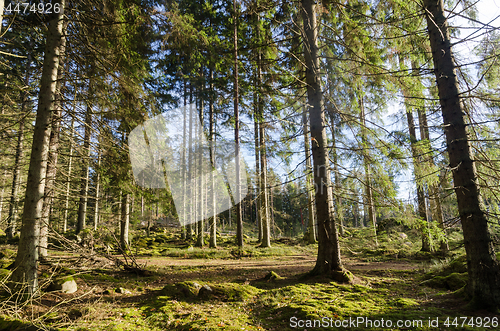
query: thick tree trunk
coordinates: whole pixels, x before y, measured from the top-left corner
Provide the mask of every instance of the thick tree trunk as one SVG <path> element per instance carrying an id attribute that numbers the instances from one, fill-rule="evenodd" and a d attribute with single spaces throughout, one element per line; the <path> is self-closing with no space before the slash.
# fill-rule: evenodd
<path id="1" fill-rule="evenodd" d="M 50 216 L 53 201 L 55 193 L 55 179 L 57 171 L 59 136 L 60 125 L 61 123 L 62 108 L 59 104 L 54 112 L 52 120 L 52 128 L 49 143 L 49 156 L 48 160 L 46 180 L 44 202 L 40 227 L 39 250 L 39 256 L 43 258 L 47 257 L 48 239 Z"/>
<path id="2" fill-rule="evenodd" d="M 315 195 L 318 229 L 318 253 L 315 267 L 312 273 L 329 274 L 342 281 L 346 280 L 341 261 L 337 230 L 333 215 L 333 200 L 331 194 L 331 185 L 327 147 L 325 112 L 324 112 L 319 63 L 319 52 L 317 42 L 317 26 L 314 0 L 302 0 L 302 15 L 304 31 L 304 53 L 306 68 L 306 78 L 311 131 L 312 149 L 314 168 Z"/>
<path id="3" fill-rule="evenodd" d="M 57 76 L 60 58 L 60 49 L 63 34 L 64 0 L 60 0 L 61 8 L 60 13 L 54 15 L 49 22 L 47 36 L 42 74 L 39 93 L 38 107 L 33 137 L 32 150 L 28 174 L 20 240 L 13 273 L 11 279 L 18 284 L 17 288 L 30 296 L 35 295 L 38 290 L 38 280 L 37 275 L 38 253 L 39 224 L 42 213 L 49 148 L 52 115 L 55 105 Z M 23 289 L 18 285 L 24 285 Z"/>
<path id="4" fill-rule="evenodd" d="M 368 212 L 368 222 L 371 222 L 373 228 L 375 240 L 376 245 L 378 246 L 378 242 L 376 230 L 376 212 L 374 203 L 372 187 L 371 180 L 371 175 L 367 145 L 366 128 L 366 122 L 364 106 L 363 98 L 361 96 L 359 100 L 360 106 L 360 119 L 362 127 L 361 130 L 361 136 L 363 147 L 363 154 L 365 177 L 365 191 L 366 203 L 365 205 Z"/>
<path id="5" fill-rule="evenodd" d="M 469 281 L 467 287 L 467 292 L 471 295 L 474 304 L 498 309 L 500 305 L 500 268 L 495 253 L 485 213 L 482 208 L 475 167 L 472 157 L 466 129 L 466 116 L 459 94 L 455 65 L 451 48 L 451 43 L 442 0 L 424 0 L 424 5 L 427 15 L 427 26 L 434 64 L 447 144 L 447 149 L 452 172 L 459 213 L 462 224 L 467 261 Z"/>
<path id="6" fill-rule="evenodd" d="M 49 151 L 46 181 L 44 203 L 40 227 L 39 250 L 39 256 L 43 258 L 47 257 L 48 238 L 50 218 L 55 192 L 55 179 L 57 171 L 58 155 L 60 128 L 61 130 L 62 111 L 63 107 L 62 103 L 63 97 L 61 91 L 61 87 L 63 76 L 63 64 L 61 59 L 58 71 L 58 81 L 56 85 L 56 95 L 55 108 L 52 119 L 52 128 L 49 143 Z M 60 48 L 60 57 L 64 59 L 66 40 L 63 35 Z"/>
<path id="7" fill-rule="evenodd" d="M 306 185 L 308 201 L 308 213 L 309 217 L 308 230 L 308 237 L 307 239 L 309 244 L 313 244 L 316 243 L 316 229 L 315 224 L 314 201 L 314 188 L 312 172 L 313 170 L 311 164 L 311 157 L 309 132 L 309 128 L 307 118 L 307 109 L 304 104 L 304 110 L 302 114 L 302 120 L 304 136 L 304 147 L 306 163 Z"/>
<path id="8" fill-rule="evenodd" d="M 233 0 L 234 14 L 234 33 L 233 37 L 234 41 L 234 105 L 235 133 L 235 179 L 236 183 L 235 198 L 237 202 L 236 209 L 236 222 L 237 226 L 236 235 L 236 242 L 239 247 L 242 248 L 244 244 L 243 237 L 243 229 L 242 208 L 240 198 L 241 198 L 240 175 L 241 168 L 240 164 L 239 147 L 240 149 L 239 136 L 239 93 L 238 70 L 238 56 L 237 27 L 238 21 L 237 4 L 236 0 Z"/>

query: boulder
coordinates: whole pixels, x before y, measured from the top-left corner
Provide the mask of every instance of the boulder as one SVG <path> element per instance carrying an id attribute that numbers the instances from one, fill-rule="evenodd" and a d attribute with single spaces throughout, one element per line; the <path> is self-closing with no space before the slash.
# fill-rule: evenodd
<path id="1" fill-rule="evenodd" d="M 115 292 L 121 294 L 130 294 L 132 293 L 128 290 L 121 287 L 119 287 L 115 289 Z"/>
<path id="2" fill-rule="evenodd" d="M 48 290 L 49 291 L 56 291 L 64 293 L 73 293 L 77 291 L 77 284 L 73 277 L 70 276 L 68 277 L 56 279 L 49 285 Z"/>
<path id="3" fill-rule="evenodd" d="M 213 293 L 213 291 L 211 287 L 207 285 L 205 285 L 199 290 L 198 295 L 200 297 L 205 298 L 210 297 Z"/>

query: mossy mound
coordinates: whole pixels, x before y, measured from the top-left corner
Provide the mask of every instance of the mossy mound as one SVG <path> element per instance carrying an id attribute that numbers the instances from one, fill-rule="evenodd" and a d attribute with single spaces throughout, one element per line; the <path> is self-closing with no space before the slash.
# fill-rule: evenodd
<path id="1" fill-rule="evenodd" d="M 25 322 L 15 319 L 11 319 L 8 317 L 1 315 L 0 318 L 0 331 L 39 331 L 43 330 L 52 331 L 57 331 L 57 329 L 44 327 L 38 327 L 30 323 Z"/>
<path id="2" fill-rule="evenodd" d="M 432 278 L 421 283 L 421 285 L 424 285 L 435 288 L 442 288 L 450 290 L 455 291 L 463 287 L 467 284 L 468 277 L 467 273 L 452 273 L 446 276 L 436 276 Z"/>
<path id="3" fill-rule="evenodd" d="M 236 301 L 241 302 L 252 298 L 259 294 L 262 290 L 250 285 L 231 283 L 224 283 L 226 284 L 210 285 L 214 290 L 215 294 L 222 298 L 222 301 Z"/>
<path id="4" fill-rule="evenodd" d="M 264 278 L 264 280 L 270 281 L 283 279 L 283 277 L 279 276 L 276 272 L 272 271 L 269 271 Z"/>
<path id="5" fill-rule="evenodd" d="M 212 291 L 211 296 L 206 296 L 203 298 L 214 299 L 224 302 L 241 302 L 254 297 L 263 290 L 261 290 L 248 284 L 226 283 L 220 284 L 207 284 Z M 196 282 L 187 281 L 174 284 L 167 285 L 160 291 L 161 295 L 179 300 L 192 300 L 198 297 L 203 286 Z"/>
<path id="6" fill-rule="evenodd" d="M 187 282 L 182 282 L 174 284 L 169 284 L 164 287 L 160 292 L 162 296 L 167 296 L 178 300 L 183 299 L 195 298 L 198 294 L 198 293 L 202 286 L 199 283 L 191 281 L 185 281 Z"/>

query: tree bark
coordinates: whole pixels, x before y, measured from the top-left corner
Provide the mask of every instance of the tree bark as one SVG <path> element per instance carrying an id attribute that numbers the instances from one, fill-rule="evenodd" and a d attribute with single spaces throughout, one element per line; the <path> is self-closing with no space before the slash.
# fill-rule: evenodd
<path id="1" fill-rule="evenodd" d="M 39 251 L 39 256 L 43 258 L 47 257 L 48 239 L 49 226 L 51 209 L 55 192 L 55 179 L 57 171 L 59 136 L 60 125 L 61 123 L 62 108 L 59 104 L 53 113 L 52 122 L 52 128 L 49 143 L 49 152 L 47 170 L 44 201 L 40 226 Z"/>
<path id="2" fill-rule="evenodd" d="M 61 58 L 58 70 L 58 80 L 56 86 L 56 93 L 55 108 L 52 119 L 52 127 L 49 142 L 49 154 L 48 159 L 44 202 L 40 227 L 39 252 L 39 256 L 43 258 L 47 257 L 48 238 L 50 218 L 55 192 L 55 179 L 57 171 L 59 139 L 61 125 L 63 104 L 62 103 L 63 97 L 61 92 L 61 88 L 63 76 L 63 63 Z M 63 35 L 61 42 L 60 49 L 60 57 L 64 58 L 66 39 Z"/>
<path id="3" fill-rule="evenodd" d="M 210 178 L 211 192 L 212 195 L 211 200 L 213 217 L 210 218 L 210 227 L 209 248 L 217 248 L 217 215 L 215 214 L 216 208 L 215 179 L 215 117 L 214 112 L 213 87 L 213 81 L 214 77 L 212 68 L 210 68 L 210 85 L 209 108 L 209 120 L 210 150 L 211 170 L 212 170 Z"/>
<path id="4" fill-rule="evenodd" d="M 99 216 L 100 212 L 99 207 L 100 197 L 100 174 L 101 158 L 101 154 L 102 152 L 100 143 L 99 142 L 99 147 L 96 174 L 96 182 L 95 195 L 94 224 L 94 230 L 97 231 L 99 220 Z M 141 218 L 143 218 L 144 214 L 144 201 L 142 195 L 141 197 Z"/>
<path id="5" fill-rule="evenodd" d="M 66 185 L 65 204 L 64 216 L 63 225 L 63 232 L 64 234 L 67 230 L 68 219 L 69 207 L 69 201 L 71 181 L 73 152 L 73 138 L 74 122 L 74 118 L 72 115 L 70 134 L 70 142 L 68 159 L 68 172 Z M 74 109 L 76 106 L 76 99 L 74 102 Z M 75 95 L 75 100 L 76 98 L 76 93 Z"/>
<path id="6" fill-rule="evenodd" d="M 260 189 L 260 204 L 260 220 L 262 223 L 262 232 L 261 247 L 271 247 L 271 229 L 269 213 L 269 198 L 268 189 L 267 166 L 267 156 L 265 136 L 264 119 L 263 94 L 261 89 L 259 87 L 258 102 L 257 100 L 258 116 L 259 145 L 260 169 L 260 177 L 259 181 Z M 259 50 L 258 69 L 258 73 L 257 73 L 259 82 L 262 82 L 262 55 Z"/>
<path id="7" fill-rule="evenodd" d="M 332 156 L 335 186 L 336 194 L 335 192 L 336 215 L 337 223 L 339 227 L 339 235 L 344 237 L 344 215 L 342 203 L 342 197 L 340 193 L 341 190 L 340 175 L 338 164 L 338 158 L 336 146 L 335 125 L 335 121 L 333 112 L 329 112 L 331 124 L 332 146 L 331 150 Z"/>
<path id="8" fill-rule="evenodd" d="M 33 137 L 32 150 L 28 174 L 20 240 L 13 273 L 11 279 L 19 286 L 14 286 L 31 297 L 38 291 L 38 279 L 37 275 L 38 255 L 39 222 L 42 215 L 43 201 L 46 177 L 52 114 L 55 106 L 57 77 L 60 58 L 60 51 L 63 35 L 64 0 L 60 0 L 61 9 L 60 13 L 54 13 L 49 22 L 46 43 L 43 67 L 40 87 L 37 113 Z M 26 286 L 21 288 L 20 284 Z"/>
<path id="9" fill-rule="evenodd" d="M 415 180 L 417 188 L 417 205 L 418 215 L 422 223 L 420 228 L 421 234 L 422 246 L 421 251 L 427 252 L 431 252 L 431 246 L 429 228 L 429 222 L 427 206 L 423 184 L 418 177 L 420 172 L 418 171 L 422 164 L 422 158 L 419 154 L 417 147 L 416 127 L 414 121 L 413 111 L 411 107 L 408 103 L 410 95 L 405 85 L 402 88 L 403 95 L 405 99 L 405 105 L 408 128 L 410 140 L 410 145 L 412 156 Z M 400 55 L 399 62 L 401 71 L 404 64 L 404 60 Z M 422 126 L 419 130 L 422 136 Z"/>
<path id="10" fill-rule="evenodd" d="M 324 112 L 319 63 L 319 53 L 317 41 L 317 26 L 314 0 L 302 0 L 302 14 L 304 33 L 304 53 L 306 68 L 306 78 L 312 143 L 312 153 L 314 164 L 313 170 L 315 187 L 315 195 L 318 229 L 318 251 L 316 263 L 312 273 L 333 275 L 335 279 L 343 281 L 345 280 L 340 254 L 337 230 L 333 215 L 333 202 L 331 192 L 331 185 L 327 146 L 325 112 Z"/>
<path id="11" fill-rule="evenodd" d="M 375 238 L 375 242 L 378 247 L 378 242 L 376 228 L 376 214 L 371 183 L 371 174 L 369 160 L 368 152 L 367 148 L 366 125 L 366 121 L 364 107 L 364 102 L 361 96 L 359 100 L 360 106 L 360 118 L 362 127 L 361 130 L 361 137 L 363 148 L 363 155 L 365 175 L 365 180 L 366 204 L 368 212 L 368 222 L 372 223 Z"/>
<path id="12" fill-rule="evenodd" d="M 4 5 L 4 0 L 0 0 L 0 34 L 2 30 L 3 17 Z"/>
<path id="13" fill-rule="evenodd" d="M 186 185 L 187 185 L 186 178 L 186 173 L 187 169 L 186 162 L 186 152 L 187 148 L 186 145 L 187 123 L 187 88 L 186 79 L 183 82 L 183 87 L 184 91 L 183 96 L 184 105 L 183 118 L 183 131 L 182 152 L 181 157 L 182 161 L 181 176 L 183 182 L 182 187 L 182 215 L 177 215 L 182 218 L 181 227 L 181 239 L 186 239 L 186 220 L 187 214 L 186 210 L 187 202 L 186 196 L 187 192 Z"/>
<path id="14" fill-rule="evenodd" d="M 196 247 L 204 247 L 204 224 L 203 220 L 204 210 L 204 196 L 203 192 L 204 180 L 204 172 L 202 168 L 202 159 L 203 151 L 200 149 L 204 148 L 199 144 L 198 159 L 198 165 L 197 167 L 199 171 L 198 182 L 198 195 L 197 193 L 198 201 L 198 208 L 200 215 L 200 219 L 197 224 L 198 232 Z M 204 120 L 203 115 L 203 101 L 201 97 L 199 97 L 200 102 L 199 117 L 200 122 L 199 130 L 197 137 L 197 141 L 201 142 L 202 136 L 204 135 L 203 128 L 203 124 Z"/>
<path id="15" fill-rule="evenodd" d="M 20 119 L 18 131 L 18 139 L 16 149 L 16 153 L 15 157 L 11 190 L 11 197 L 9 207 L 9 213 L 7 221 L 7 227 L 6 232 L 7 238 L 11 238 L 15 235 L 17 223 L 17 217 L 18 193 L 20 184 L 21 166 L 21 160 L 23 156 L 23 147 L 24 131 L 25 119 L 24 117 Z M 22 107 L 22 112 L 24 115 L 25 102 L 23 102 Z"/>
<path id="16" fill-rule="evenodd" d="M 234 14 L 234 33 L 233 37 L 234 41 L 234 105 L 235 133 L 235 178 L 236 182 L 235 199 L 237 201 L 236 210 L 236 222 L 237 226 L 236 235 L 236 242 L 238 247 L 242 248 L 244 244 L 243 237 L 243 227 L 242 210 L 240 198 L 241 197 L 240 176 L 240 170 L 239 150 L 240 146 L 239 139 L 239 93 L 238 70 L 238 46 L 237 35 L 238 31 L 237 26 L 238 22 L 237 1 L 233 0 Z"/>
<path id="17" fill-rule="evenodd" d="M 433 183 L 429 185 L 429 197 L 431 210 L 432 220 L 437 222 L 439 226 L 442 230 L 445 238 L 441 240 L 440 245 L 440 250 L 443 255 L 447 254 L 449 250 L 448 242 L 446 238 L 446 233 L 442 208 L 440 195 L 439 194 L 439 187 L 440 187 L 438 183 Z M 426 142 L 427 146 L 430 151 L 431 148 L 430 137 L 429 133 L 426 112 L 425 109 L 418 109 L 418 115 L 421 139 L 422 141 Z M 427 163 L 432 166 L 435 166 L 434 159 L 430 153 L 426 158 Z"/>
<path id="18" fill-rule="evenodd" d="M 304 136 L 304 147 L 306 163 L 306 186 L 308 201 L 308 213 L 309 217 L 308 230 L 308 237 L 307 239 L 309 244 L 313 244 L 316 243 L 316 229 L 315 224 L 314 201 L 314 194 L 313 192 L 314 188 L 312 172 L 313 170 L 311 164 L 311 157 L 309 132 L 309 128 L 307 118 L 307 109 L 304 104 L 304 110 L 302 114 L 302 120 Z"/>
<path id="19" fill-rule="evenodd" d="M 88 200 L 89 178 L 89 165 L 90 153 L 91 151 L 90 146 L 92 119 L 92 107 L 89 99 L 87 106 L 85 117 L 84 139 L 82 157 L 83 166 L 82 173 L 82 177 L 80 187 L 80 197 L 78 214 L 77 225 L 75 233 L 77 234 L 81 231 L 86 227 L 87 205 Z M 89 97 L 92 96 L 93 91 L 92 86 L 92 75 L 93 71 L 91 68 L 90 72 L 91 72 L 89 84 Z"/>
<path id="20" fill-rule="evenodd" d="M 121 209 L 120 232 L 120 244 L 122 251 L 126 251 L 130 248 L 128 247 L 129 243 L 129 234 L 130 212 L 130 194 L 126 192 L 123 196 L 121 205 Z"/>
<path id="21" fill-rule="evenodd" d="M 262 242 L 263 234 L 263 227 L 261 217 L 260 218 L 261 208 L 260 197 L 262 193 L 260 183 L 260 165 L 259 126 L 259 108 L 258 106 L 259 102 L 258 93 L 257 91 L 259 82 L 256 75 L 255 83 L 254 102 L 254 112 L 253 116 L 254 122 L 254 133 L 255 167 L 255 171 L 256 189 L 255 187 L 256 195 L 255 199 L 256 215 L 256 221 L 258 224 L 258 242 Z"/>
<path id="22" fill-rule="evenodd" d="M 191 184 L 193 173 L 192 165 L 193 163 L 193 152 L 192 154 L 193 142 L 192 138 L 193 132 L 193 108 L 190 102 L 189 109 L 189 126 L 188 149 L 187 151 L 188 155 L 188 164 L 189 168 L 187 182 Z M 186 239 L 190 241 L 193 237 L 192 225 L 192 221 L 194 210 L 193 202 L 191 199 L 188 201 L 189 207 L 189 212 L 186 229 Z M 190 184 L 187 188 L 187 197 L 192 197 L 192 188 Z M 192 95 L 191 92 L 190 90 L 190 95 Z"/>
<path id="23" fill-rule="evenodd" d="M 468 139 L 466 125 L 466 114 L 460 99 L 455 65 L 451 48 L 451 43 L 442 0 L 424 0 L 424 7 L 426 11 L 427 25 L 443 119 L 450 165 L 452 172 L 459 213 L 462 224 L 467 261 L 469 281 L 467 287 L 467 291 L 472 297 L 472 304 L 498 309 L 500 305 L 500 268 L 495 253 L 485 213 L 483 209 L 478 186 L 476 171 Z"/>

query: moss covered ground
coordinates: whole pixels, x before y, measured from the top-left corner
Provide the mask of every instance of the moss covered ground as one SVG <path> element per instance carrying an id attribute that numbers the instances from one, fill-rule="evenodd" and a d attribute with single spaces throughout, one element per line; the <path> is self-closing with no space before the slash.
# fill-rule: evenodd
<path id="1" fill-rule="evenodd" d="M 350 284 L 339 284 L 324 276 L 313 277 L 308 275 L 314 264 L 317 245 L 307 245 L 298 239 L 283 239 L 274 241 L 271 249 L 258 248 L 255 242 L 249 238 L 243 251 L 236 251 L 231 237 L 220 237 L 218 249 L 197 248 L 178 239 L 176 233 L 157 233 L 148 238 L 136 238 L 137 261 L 147 264 L 148 273 L 140 276 L 116 267 L 94 267 L 77 268 L 75 264 L 64 265 L 64 258 L 60 258 L 58 268 L 48 267 L 41 274 L 41 284 L 45 284 L 47 279 L 69 275 L 75 279 L 80 289 L 72 294 L 48 292 L 28 303 L 15 302 L 12 297 L 6 298 L 0 308 L 0 330 L 32 329 L 85 330 L 327 330 L 345 329 L 360 330 L 495 330 L 499 316 L 492 312 L 474 310 L 468 306 L 463 289 L 467 282 L 464 256 L 459 246 L 445 257 L 419 253 L 418 238 L 404 238 L 400 234 L 380 235 L 378 246 L 373 243 L 367 229 L 361 230 L 353 229 L 341 241 L 344 266 L 354 274 L 356 280 Z M 2 265 L 8 265 L 14 254 L 14 247 L 0 246 Z M 479 322 L 484 324 L 489 320 L 488 327 L 478 327 Z M 468 317 L 465 323 L 459 317 Z"/>

